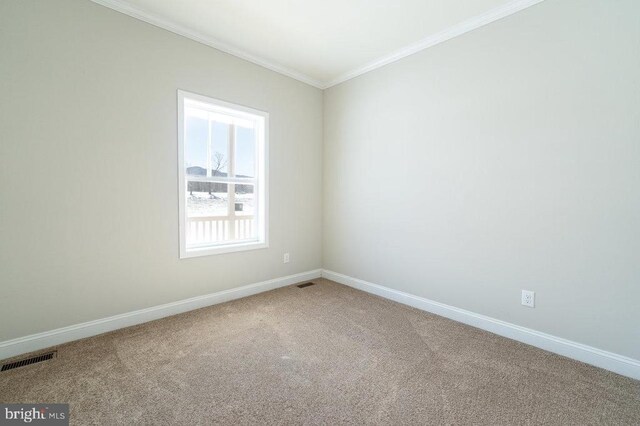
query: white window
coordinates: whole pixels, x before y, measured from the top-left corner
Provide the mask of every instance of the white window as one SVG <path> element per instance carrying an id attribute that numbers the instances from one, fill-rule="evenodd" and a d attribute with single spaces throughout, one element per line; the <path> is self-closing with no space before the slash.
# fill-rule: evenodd
<path id="1" fill-rule="evenodd" d="M 267 230 L 267 152 L 268 114 L 261 111 L 178 90 L 179 164 L 180 258 L 183 258 L 268 247 Z"/>

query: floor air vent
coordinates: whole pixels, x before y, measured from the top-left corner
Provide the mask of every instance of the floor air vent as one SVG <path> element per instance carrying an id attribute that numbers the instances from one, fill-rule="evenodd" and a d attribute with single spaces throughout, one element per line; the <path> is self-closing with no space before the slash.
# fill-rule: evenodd
<path id="1" fill-rule="evenodd" d="M 56 355 L 56 351 L 38 355 L 28 358 L 16 361 L 2 365 L 2 367 L 0 371 L 4 371 L 13 369 L 21 367 L 28 365 L 45 361 L 53 359 Z"/>
<path id="2" fill-rule="evenodd" d="M 298 288 L 304 288 L 310 286 L 315 285 L 315 283 L 309 282 L 307 283 L 297 285 Z"/>

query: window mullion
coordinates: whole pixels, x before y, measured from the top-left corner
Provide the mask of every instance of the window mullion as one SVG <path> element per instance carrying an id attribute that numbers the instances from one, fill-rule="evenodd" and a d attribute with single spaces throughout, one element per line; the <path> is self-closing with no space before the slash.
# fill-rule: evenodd
<path id="1" fill-rule="evenodd" d="M 228 189 L 228 205 L 229 227 L 229 233 L 230 239 L 235 239 L 236 235 L 235 228 L 236 228 L 235 209 L 235 183 L 229 183 L 227 187 Z M 232 178 L 235 177 L 235 125 L 229 125 L 228 150 L 229 154 L 228 177 Z"/>
<path id="2" fill-rule="evenodd" d="M 210 118 L 208 121 L 208 134 L 207 147 L 206 170 L 206 176 L 211 178 L 212 174 L 212 164 L 211 160 L 212 154 L 212 122 Z"/>

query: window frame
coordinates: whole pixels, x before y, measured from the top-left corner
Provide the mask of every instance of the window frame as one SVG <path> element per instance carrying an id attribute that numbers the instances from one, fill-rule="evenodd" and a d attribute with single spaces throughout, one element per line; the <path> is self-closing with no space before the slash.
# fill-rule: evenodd
<path id="1" fill-rule="evenodd" d="M 268 218 L 269 208 L 269 182 L 268 178 L 269 164 L 269 113 L 252 108 L 182 90 L 177 90 L 178 168 L 179 224 L 179 251 L 180 259 L 268 248 L 269 244 L 269 222 Z M 187 184 L 189 180 L 198 181 L 202 178 L 189 179 L 186 172 L 185 161 L 185 103 L 189 101 L 211 106 L 210 111 L 229 115 L 239 119 L 258 119 L 255 133 L 256 137 L 256 176 L 250 183 L 247 178 L 225 177 L 219 176 L 214 180 L 231 184 L 242 184 L 242 180 L 248 184 L 255 185 L 254 192 L 257 203 L 256 210 L 257 240 L 243 241 L 239 240 L 216 244 L 202 245 L 202 247 L 187 247 L 186 238 L 187 215 L 186 204 Z M 232 191 L 229 185 L 227 191 Z M 230 162 L 235 159 L 229 158 Z"/>

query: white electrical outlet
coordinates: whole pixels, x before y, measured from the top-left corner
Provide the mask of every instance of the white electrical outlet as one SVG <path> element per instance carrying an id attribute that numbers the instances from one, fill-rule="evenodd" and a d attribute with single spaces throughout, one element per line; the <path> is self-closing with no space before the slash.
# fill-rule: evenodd
<path id="1" fill-rule="evenodd" d="M 522 305 L 533 308 L 535 305 L 535 292 L 526 290 L 522 290 L 521 303 Z"/>
<path id="2" fill-rule="evenodd" d="M 290 254 L 288 253 L 284 253 L 283 259 L 283 263 L 289 263 L 290 259 Z"/>

